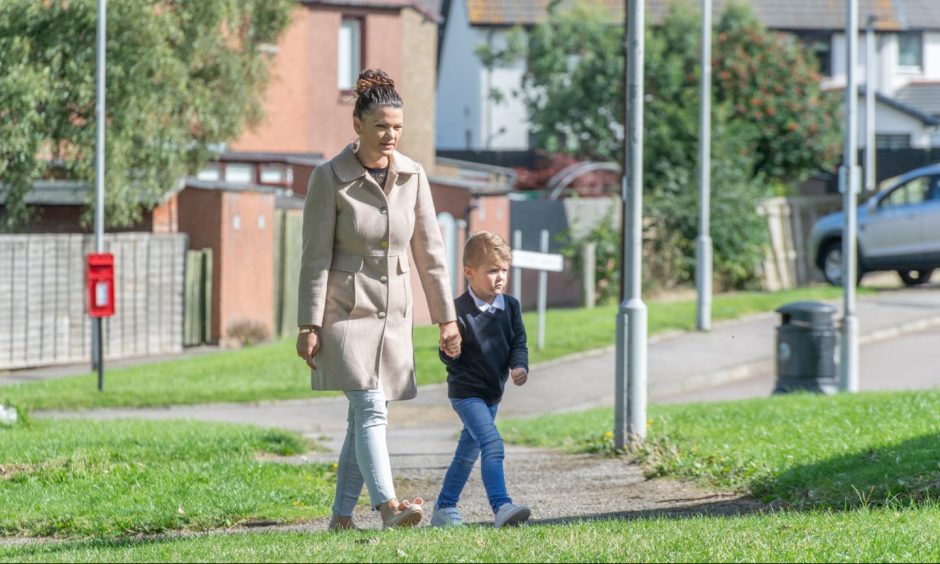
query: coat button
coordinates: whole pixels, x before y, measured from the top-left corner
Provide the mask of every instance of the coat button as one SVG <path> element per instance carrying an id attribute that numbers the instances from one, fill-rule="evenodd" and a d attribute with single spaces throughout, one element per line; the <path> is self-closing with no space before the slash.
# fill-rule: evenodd
<path id="1" fill-rule="evenodd" d="M 380 207 L 379 210 L 380 214 L 386 214 L 388 210 L 388 208 L 384 206 L 382 207 Z"/>
<path id="2" fill-rule="evenodd" d="M 383 319 L 386 317 L 386 313 L 381 311 L 377 313 L 377 315 L 379 319 Z"/>
<path id="3" fill-rule="evenodd" d="M 390 244 L 386 241 L 382 241 L 379 246 L 383 249 L 388 249 L 389 245 Z"/>
<path id="4" fill-rule="evenodd" d="M 384 275 L 380 277 L 380 282 L 385 283 L 388 281 L 388 277 Z"/>

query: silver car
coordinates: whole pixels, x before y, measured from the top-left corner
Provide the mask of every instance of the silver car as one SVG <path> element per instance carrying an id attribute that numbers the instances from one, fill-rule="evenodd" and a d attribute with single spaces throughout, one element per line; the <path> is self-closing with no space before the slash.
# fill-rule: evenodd
<path id="1" fill-rule="evenodd" d="M 893 270 L 897 271 L 905 285 L 911 286 L 926 283 L 935 268 L 940 267 L 940 163 L 913 170 L 903 175 L 888 188 L 877 193 L 860 206 L 858 212 L 858 275 L 859 281 L 865 272 Z M 838 212 L 820 218 L 813 227 L 811 241 L 816 253 L 816 263 L 829 283 L 837 285 L 842 284 L 842 248 L 843 212 Z"/>

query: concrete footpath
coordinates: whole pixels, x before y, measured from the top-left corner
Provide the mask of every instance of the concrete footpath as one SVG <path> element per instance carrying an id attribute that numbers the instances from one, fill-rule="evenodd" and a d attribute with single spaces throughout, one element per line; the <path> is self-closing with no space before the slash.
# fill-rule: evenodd
<path id="1" fill-rule="evenodd" d="M 709 333 L 682 333 L 650 338 L 648 375 L 651 402 L 687 402 L 765 396 L 773 389 L 775 366 L 775 331 L 780 316 L 770 313 L 716 324 Z M 861 345 L 861 376 L 863 389 L 893 388 L 898 389 L 940 386 L 940 358 L 940 285 L 881 293 L 858 298 Z M 181 418 L 255 424 L 289 429 L 318 440 L 336 452 L 345 433 L 346 399 L 340 397 L 241 404 L 220 404 L 137 409 L 105 409 L 76 412 L 36 412 L 39 417 L 87 417 L 105 419 L 132 417 L 155 419 Z M 610 349 L 565 358 L 534 366 L 527 384 L 520 388 L 509 384 L 500 411 L 500 417 L 524 417 L 612 405 L 616 354 Z M 447 401 L 445 384 L 421 387 L 417 400 L 390 404 L 389 448 L 397 458 L 451 454 L 459 424 Z M 899 369 L 906 362 L 916 362 L 927 368 L 907 370 Z M 892 351 L 901 346 L 900 356 Z"/>

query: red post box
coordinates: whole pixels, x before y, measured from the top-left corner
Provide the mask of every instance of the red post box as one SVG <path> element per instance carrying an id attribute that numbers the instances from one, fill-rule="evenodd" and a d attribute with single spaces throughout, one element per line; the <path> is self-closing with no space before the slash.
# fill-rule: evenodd
<path id="1" fill-rule="evenodd" d="M 111 253 L 95 254 L 87 254 L 86 284 L 88 301 L 87 299 L 89 316 L 93 318 L 109 317 L 114 315 L 115 311 L 114 274 L 114 257 Z"/>

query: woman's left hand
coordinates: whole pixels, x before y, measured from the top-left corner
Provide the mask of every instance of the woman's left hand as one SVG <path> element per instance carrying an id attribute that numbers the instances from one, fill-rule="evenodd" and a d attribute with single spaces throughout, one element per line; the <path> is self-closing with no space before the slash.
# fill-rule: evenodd
<path id="1" fill-rule="evenodd" d="M 439 348 L 449 356 L 453 358 L 460 355 L 461 338 L 456 320 L 440 324 L 440 335 Z"/>

